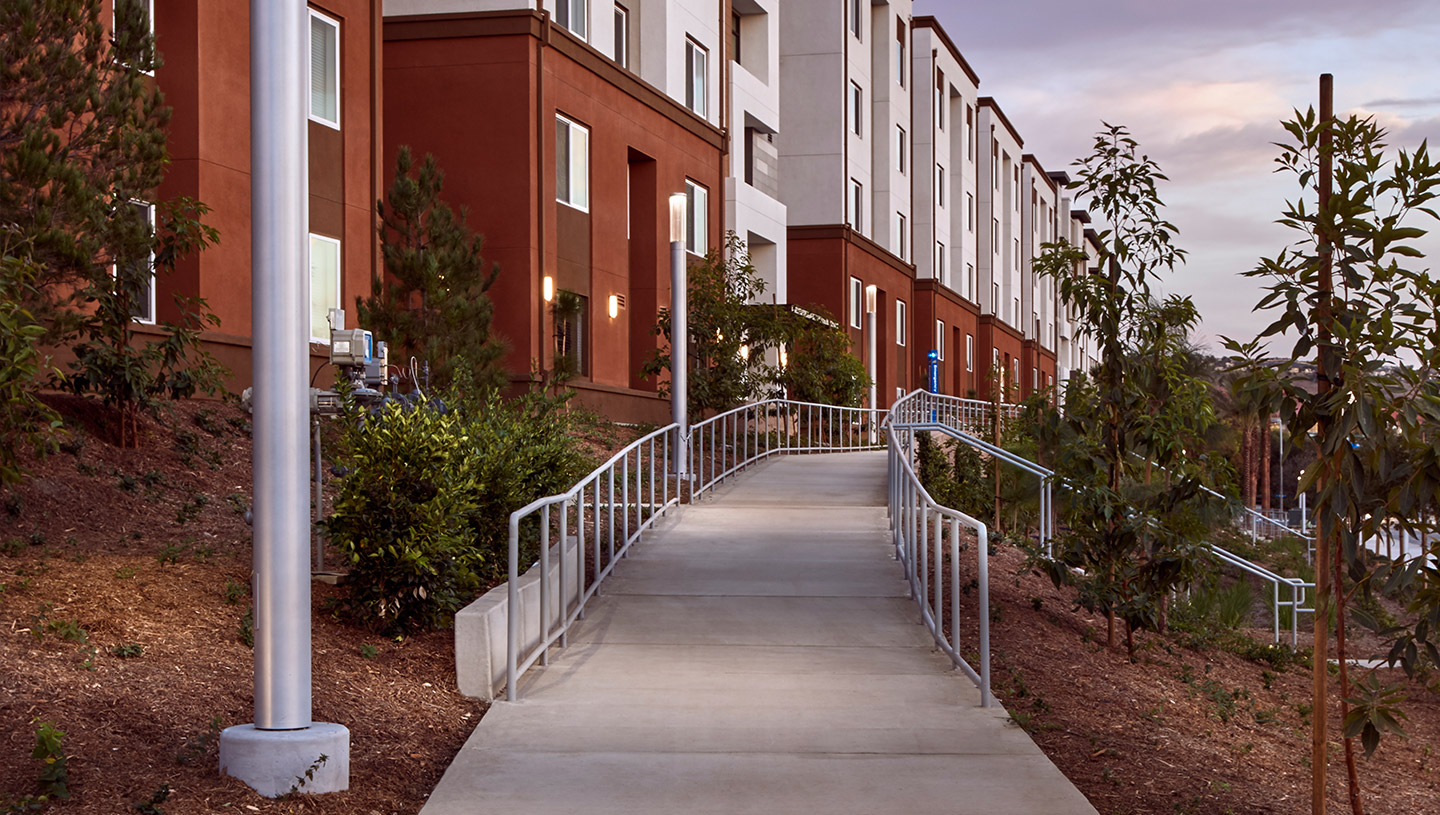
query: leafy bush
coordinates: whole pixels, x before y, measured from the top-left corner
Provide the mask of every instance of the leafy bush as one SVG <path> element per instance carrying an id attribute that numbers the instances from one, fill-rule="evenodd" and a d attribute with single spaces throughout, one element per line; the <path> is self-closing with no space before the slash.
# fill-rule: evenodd
<path id="1" fill-rule="evenodd" d="M 509 513 L 536 498 L 566 489 L 580 475 L 583 460 L 568 435 L 563 400 L 535 393 L 504 403 L 493 392 L 474 402 L 457 389 L 449 400 L 418 398 L 392 399 L 371 412 L 352 411 L 344 441 L 343 465 L 349 470 L 340 483 L 333 514 L 324 524 L 331 542 L 351 564 L 349 605 L 353 613 L 389 633 L 448 625 L 452 614 L 490 579 L 504 572 Z"/>

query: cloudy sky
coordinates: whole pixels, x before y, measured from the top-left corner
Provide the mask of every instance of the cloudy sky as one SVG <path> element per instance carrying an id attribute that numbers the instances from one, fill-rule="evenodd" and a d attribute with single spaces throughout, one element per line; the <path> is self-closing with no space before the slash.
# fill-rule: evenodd
<path id="1" fill-rule="evenodd" d="M 1101 120 L 1126 125 L 1171 180 L 1161 191 L 1189 262 L 1163 285 L 1166 292 L 1192 295 L 1205 319 L 1197 338 L 1218 351 L 1220 334 L 1249 340 L 1271 319 L 1253 312 L 1262 284 L 1237 276 L 1293 239 L 1290 231 L 1273 223 L 1296 188 L 1292 177 L 1273 174 L 1274 143 L 1285 138 L 1279 124 L 1295 108 L 1318 107 L 1318 75 L 1334 74 L 1336 113 L 1370 113 L 1390 131 L 1390 144 L 1412 148 L 1428 137 L 1440 150 L 1440 0 L 1088 0 L 1018 0 L 1008 3 L 917 0 L 914 13 L 937 16 L 981 79 L 981 94 L 994 96 L 1047 170 L 1069 170 L 1072 159 L 1088 153 Z M 1429 265 L 1440 255 L 1440 221 L 1420 224 L 1438 233 L 1426 242 Z"/>

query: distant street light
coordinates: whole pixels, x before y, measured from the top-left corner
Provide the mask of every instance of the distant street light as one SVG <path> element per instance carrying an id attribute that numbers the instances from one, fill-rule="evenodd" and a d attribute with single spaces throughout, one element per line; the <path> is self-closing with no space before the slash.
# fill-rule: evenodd
<path id="1" fill-rule="evenodd" d="M 685 256 L 685 245 L 688 197 L 683 191 L 670 195 L 671 305 L 671 377 L 672 421 L 678 426 L 675 456 L 675 471 L 677 477 L 682 483 L 688 476 L 688 325 Z"/>

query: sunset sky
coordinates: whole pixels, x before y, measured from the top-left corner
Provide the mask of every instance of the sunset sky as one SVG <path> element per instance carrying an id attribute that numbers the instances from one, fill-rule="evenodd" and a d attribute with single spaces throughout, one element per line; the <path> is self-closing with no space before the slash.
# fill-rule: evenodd
<path id="1" fill-rule="evenodd" d="M 1285 137 L 1279 123 L 1295 109 L 1317 105 L 1318 75 L 1334 73 L 1336 111 L 1373 114 L 1390 132 L 1389 144 L 1412 148 L 1428 137 L 1440 150 L 1440 0 L 1308 0 L 1210 0 L 1201 3 L 1172 0 L 1023 0 L 1009 4 L 916 0 L 915 14 L 936 16 L 981 78 L 981 94 L 995 97 L 1046 170 L 1070 170 L 1070 161 L 1088 152 L 1102 120 L 1127 126 L 1171 180 L 1161 191 L 1189 262 L 1162 286 L 1167 293 L 1192 294 L 1205 320 L 1196 339 L 1219 351 L 1219 334 L 1249 340 L 1271 319 L 1251 312 L 1260 295 L 1260 282 L 1237 277 L 1264 255 L 1274 256 L 1296 234 L 1273 223 L 1297 189 L 1292 178 L 1273 174 L 1274 143 Z M 1425 243 L 1427 266 L 1440 256 L 1440 236 L 1432 235 Z M 1418 226 L 1440 233 L 1440 222 L 1425 218 Z"/>

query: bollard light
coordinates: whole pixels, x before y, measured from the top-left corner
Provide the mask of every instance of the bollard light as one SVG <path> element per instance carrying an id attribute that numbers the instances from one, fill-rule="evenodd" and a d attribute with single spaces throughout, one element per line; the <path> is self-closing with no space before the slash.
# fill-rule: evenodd
<path id="1" fill-rule="evenodd" d="M 866 304 L 866 314 L 872 314 L 876 313 L 877 287 L 873 284 L 867 286 L 865 290 Z"/>
<path id="2" fill-rule="evenodd" d="M 690 202 L 690 197 L 682 192 L 671 192 L 670 197 L 670 243 L 685 243 L 685 211 Z"/>

